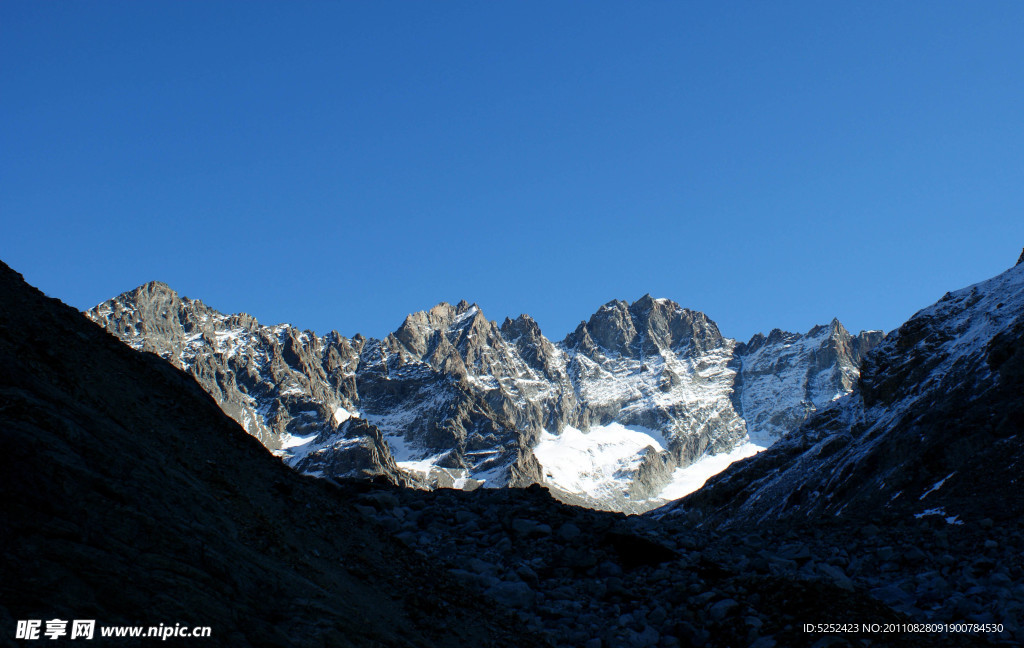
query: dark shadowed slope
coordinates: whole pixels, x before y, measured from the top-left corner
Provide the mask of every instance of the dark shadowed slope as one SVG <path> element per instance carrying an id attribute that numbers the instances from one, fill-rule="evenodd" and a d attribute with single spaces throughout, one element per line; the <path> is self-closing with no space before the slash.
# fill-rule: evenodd
<path id="1" fill-rule="evenodd" d="M 407 551 L 369 529 L 329 483 L 294 474 L 233 422 L 191 378 L 153 355 L 132 351 L 74 310 L 28 286 L 19 275 L 0 262 L 0 549 L 0 634 L 10 642 L 18 619 L 96 619 L 99 624 L 175 624 L 212 626 L 213 636 L 201 645 L 304 645 L 414 646 L 529 645 L 534 640 L 517 632 L 514 641 L 501 612 L 489 609 Z"/>

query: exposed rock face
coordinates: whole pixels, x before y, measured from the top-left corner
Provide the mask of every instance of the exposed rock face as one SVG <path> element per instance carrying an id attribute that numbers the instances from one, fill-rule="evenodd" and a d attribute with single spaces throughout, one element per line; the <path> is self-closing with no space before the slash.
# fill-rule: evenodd
<path id="1" fill-rule="evenodd" d="M 972 516 L 1019 520 L 1024 511 L 1024 496 L 1018 486 L 1024 454 L 1024 264 L 1019 264 L 988 281 L 951 293 L 915 315 L 864 358 L 858 389 L 817 413 L 800 429 L 757 457 L 731 467 L 702 490 L 666 511 L 698 510 L 714 524 L 739 525 L 774 519 L 838 517 L 865 520 L 887 515 L 901 518 L 933 516 L 953 523 Z"/>
<path id="2" fill-rule="evenodd" d="M 828 325 L 814 327 L 804 336 L 774 329 L 768 336 L 756 335 L 747 344 L 737 346 L 736 355 L 740 363 L 738 382 L 740 386 L 738 399 L 740 413 L 744 416 L 751 438 L 761 445 L 769 445 L 800 425 L 812 413 L 853 390 L 859 375 L 859 367 L 865 354 L 883 339 L 882 331 L 862 332 L 856 337 L 850 335 L 837 319 Z"/>
<path id="3" fill-rule="evenodd" d="M 470 488 L 547 483 L 563 499 L 619 510 L 642 510 L 662 503 L 658 496 L 680 468 L 705 455 L 728 451 L 751 438 L 765 446 L 855 384 L 860 356 L 882 337 L 878 332 L 852 337 L 836 322 L 801 335 L 775 331 L 743 345 L 722 336 L 713 320 L 668 300 L 646 296 L 633 303 L 609 301 L 558 345 L 545 338 L 536 322 L 526 314 L 499 324 L 487 319 L 476 304 L 443 304 L 408 316 L 397 330 L 382 340 L 343 337 L 335 331 L 323 337 L 285 325 L 265 327 L 247 315 L 223 315 L 196 300 L 180 297 L 164 284 L 151 283 L 97 306 L 86 314 L 136 349 L 152 351 L 195 376 L 229 415 L 294 467 L 329 478 L 382 475 L 397 484 Z M 557 436 L 567 429 L 588 431 L 610 427 L 632 436 L 612 453 L 604 445 L 571 448 L 583 458 L 580 475 L 567 475 Z M 591 490 L 579 486 L 580 476 L 588 483 L 596 472 L 608 477 Z"/>
<path id="4" fill-rule="evenodd" d="M 217 646 L 495 646 L 546 645 L 506 614 L 365 521 L 345 492 L 323 480 L 310 479 L 286 468 L 222 412 L 191 377 L 152 355 L 133 352 L 70 308 L 27 286 L 19 276 L 0 262 L 0 435 L 0 546 L 0 622 L 7 645 L 13 642 L 17 620 L 96 619 L 95 644 L 107 645 L 100 632 L 109 626 L 162 624 L 211 627 L 212 635 L 194 642 Z M 150 327 L 172 333 L 183 326 L 172 294 L 161 286 L 148 286 Z M 137 647 L 155 640 L 120 639 L 109 643 Z M 180 336 L 154 340 L 182 350 Z M 259 334 L 235 319 L 231 329 Z M 189 313 L 208 314 L 191 303 Z"/>
<path id="5" fill-rule="evenodd" d="M 102 316 L 108 330 L 136 349 L 154 353 L 193 375 L 228 415 L 271 450 L 285 450 L 304 440 L 314 439 L 322 444 L 345 438 L 343 425 L 356 410 L 358 401 L 355 371 L 365 340 L 358 336 L 351 341 L 333 332 L 321 338 L 290 326 L 264 327 L 247 314 L 223 315 L 197 300 L 182 299 L 164 283 L 151 282 L 104 304 L 88 314 L 95 319 Z M 336 467 L 347 466 L 347 472 L 329 472 L 332 477 L 381 475 L 397 482 L 407 478 L 396 469 L 390 449 L 378 436 L 365 436 L 363 443 L 347 445 L 345 450 L 374 460 L 334 462 Z"/>

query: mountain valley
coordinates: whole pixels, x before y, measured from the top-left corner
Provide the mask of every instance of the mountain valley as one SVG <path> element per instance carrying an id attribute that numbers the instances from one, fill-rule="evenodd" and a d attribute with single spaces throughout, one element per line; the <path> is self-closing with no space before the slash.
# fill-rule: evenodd
<path id="1" fill-rule="evenodd" d="M 210 645 L 481 646 L 629 647 L 932 646 L 1019 645 L 1024 639 L 1024 519 L 1019 486 L 1024 414 L 1024 254 L 1018 264 L 995 278 L 946 295 L 867 351 L 851 393 L 821 403 L 767 450 L 738 461 L 683 499 L 638 516 L 566 505 L 549 485 L 512 483 L 506 488 L 425 488 L 394 456 L 388 432 L 370 421 L 359 370 L 347 375 L 339 338 L 304 370 L 332 376 L 338 392 L 319 392 L 336 427 L 328 434 L 319 418 L 304 429 L 280 414 L 266 418 L 283 451 L 292 439 L 331 437 L 354 426 L 351 468 L 317 479 L 288 468 L 224 411 L 200 376 L 244 394 L 262 384 L 264 373 L 302 384 L 291 367 L 302 365 L 300 333 L 283 330 L 269 340 L 255 324 L 250 333 L 270 348 L 265 367 L 239 348 L 229 359 L 253 370 L 228 376 L 196 354 L 172 363 L 129 348 L 68 307 L 37 292 L 7 267 L 0 268 L 0 378 L 5 524 L 0 529 L 6 556 L 0 576 L 0 624 L 11 629 L 19 619 L 96 618 L 104 625 L 188 621 L 213 627 Z M 497 439 L 495 405 L 470 388 L 470 374 L 441 384 L 408 356 L 398 352 L 371 367 L 402 378 L 390 395 L 381 376 L 367 378 L 368 393 L 406 403 L 404 390 L 458 394 L 442 422 L 419 429 L 446 441 L 458 420 L 469 438 Z M 648 412 L 637 399 L 619 407 L 638 419 L 592 421 L 588 432 L 624 434 Z M 543 428 L 530 446 L 543 466 L 548 444 L 567 434 L 567 445 L 588 426 L 576 419 L 557 436 Z M 542 413 L 597 411 L 567 405 L 570 396 L 600 403 L 591 391 L 574 389 L 547 400 Z M 466 365 L 462 354 L 434 353 L 447 337 L 435 335 L 433 348 L 408 345 L 442 366 Z M 597 326 L 575 346 L 609 358 L 611 340 Z M 527 367 L 547 366 L 559 377 L 552 349 L 537 344 Z M 644 341 L 614 356 L 626 367 Z M 501 393 L 529 387 L 519 373 Z M 466 355 L 496 374 L 488 354 Z M 363 472 L 367 459 L 376 462 L 376 477 Z M 466 443 L 465 457 L 482 447 Z"/>

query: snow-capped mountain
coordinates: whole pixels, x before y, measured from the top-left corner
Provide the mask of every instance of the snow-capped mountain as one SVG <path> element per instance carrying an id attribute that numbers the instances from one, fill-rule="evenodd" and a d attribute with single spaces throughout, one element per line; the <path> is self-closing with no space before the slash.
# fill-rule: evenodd
<path id="1" fill-rule="evenodd" d="M 899 342 L 870 356 L 865 373 L 863 439 L 844 442 L 840 412 L 854 397 L 843 397 L 811 418 L 804 435 L 836 433 L 826 444 L 778 442 L 776 448 L 804 447 L 806 460 L 771 449 L 731 470 L 679 507 L 629 517 L 558 504 L 544 488 L 425 491 L 360 479 L 336 485 L 302 476 L 267 457 L 258 443 L 225 415 L 189 375 L 148 354 L 132 352 L 63 304 L 43 296 L 0 262 L 0 341 L 0 436 L 4 436 L 3 513 L 11 558 L 0 563 L 0 617 L 13 620 L 93 610 L 108 623 L 135 624 L 140 603 L 170 619 L 203 608 L 214 644 L 431 646 L 458 645 L 801 646 L 856 642 L 856 636 L 808 631 L 805 622 L 841 611 L 851 619 L 873 619 L 893 628 L 874 644 L 932 646 L 1022 645 L 1024 606 L 1020 557 L 1024 540 L 1020 434 L 1024 429 L 1024 268 L 952 295 L 902 328 Z M 550 434 L 567 451 L 581 444 L 616 448 L 638 439 L 636 428 L 613 422 Z M 387 439 L 354 410 L 333 410 L 330 427 L 366 426 L 349 437 L 374 436 L 367 447 L 391 448 Z M 971 632 L 920 633 L 920 624 L 951 624 Z M 804 479 L 767 491 L 774 470 Z M 718 462 L 731 453 L 703 456 L 695 465 Z M 777 509 L 756 496 L 786 498 Z M 885 423 L 875 415 L 888 409 L 894 417 Z M 816 496 L 814 479 L 831 489 Z M 61 573 L 60 584 L 37 575 Z M 271 355 L 286 353 L 264 339 Z"/>
<path id="2" fill-rule="evenodd" d="M 551 343 L 528 314 L 499 324 L 487 319 L 476 304 L 441 305 L 408 316 L 400 327 L 382 340 L 330 333 L 322 337 L 289 325 L 263 326 L 247 314 L 224 315 L 155 281 L 97 306 L 86 314 L 134 348 L 154 352 L 192 374 L 232 418 L 297 469 L 327 478 L 382 474 L 393 481 L 425 487 L 496 487 L 543 482 L 564 500 L 619 510 L 644 510 L 698 487 L 710 468 L 761 449 L 854 386 L 862 356 L 883 337 L 878 331 L 852 336 L 836 321 L 801 335 L 776 330 L 743 344 L 722 336 L 713 320 L 670 301 L 646 296 L 633 303 L 609 301 L 560 343 Z"/>
<path id="3" fill-rule="evenodd" d="M 877 519 L 887 515 L 901 519 L 933 517 L 954 525 L 967 517 L 1011 518 L 1024 512 L 1020 483 L 1024 454 L 1020 436 L 1024 429 L 1024 269 L 1024 253 L 1014 267 L 989 280 L 946 294 L 935 304 L 918 312 L 864 358 L 858 389 L 815 414 L 807 423 L 758 457 L 730 467 L 700 492 L 659 512 L 663 515 L 697 509 L 710 521 L 724 525 L 820 516 Z"/>

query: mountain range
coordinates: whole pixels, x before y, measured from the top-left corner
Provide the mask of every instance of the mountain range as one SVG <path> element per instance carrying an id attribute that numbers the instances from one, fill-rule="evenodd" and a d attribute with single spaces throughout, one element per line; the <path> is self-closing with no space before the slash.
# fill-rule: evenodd
<path id="1" fill-rule="evenodd" d="M 9 640 L 20 619 L 96 618 L 101 626 L 178 622 L 213 627 L 209 645 L 506 646 L 608 647 L 947 646 L 1021 645 L 1024 640 L 1024 506 L 1020 486 L 1024 418 L 1024 254 L 1015 266 L 990 280 L 948 294 L 910 319 L 864 356 L 854 390 L 824 404 L 764 452 L 736 462 L 693 494 L 640 516 L 560 504 L 543 487 L 424 490 L 396 484 L 407 472 L 395 463 L 391 474 L 317 480 L 287 468 L 229 416 L 192 375 L 153 354 L 131 350 L 72 309 L 41 294 L 0 264 L 0 507 L 0 624 Z M 117 645 L 146 645 L 126 638 Z"/>
<path id="2" fill-rule="evenodd" d="M 853 389 L 862 357 L 883 338 L 879 330 L 852 335 L 836 320 L 800 335 L 776 330 L 741 344 L 724 336 L 706 315 L 648 295 L 634 302 L 609 301 L 560 342 L 552 344 L 528 314 L 499 323 L 487 319 L 476 304 L 441 305 L 409 315 L 399 328 L 382 340 L 329 333 L 323 336 L 288 325 L 264 326 L 247 314 L 225 315 L 156 281 L 97 305 L 86 314 L 135 349 L 152 352 L 191 374 L 231 417 L 294 468 L 321 477 L 381 476 L 406 486 L 474 488 L 544 484 L 562 500 L 605 509 L 636 512 L 654 508 L 700 485 L 694 474 L 707 472 L 708 459 L 721 465 L 772 444 L 816 411 Z"/>

